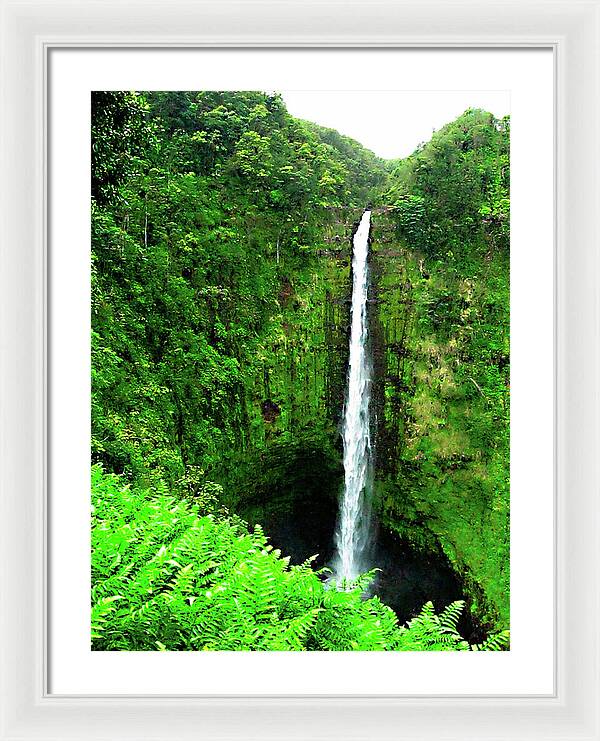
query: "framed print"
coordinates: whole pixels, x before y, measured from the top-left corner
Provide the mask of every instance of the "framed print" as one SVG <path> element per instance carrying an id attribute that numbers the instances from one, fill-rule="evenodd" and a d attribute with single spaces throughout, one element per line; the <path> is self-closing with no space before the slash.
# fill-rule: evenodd
<path id="1" fill-rule="evenodd" d="M 179 738 L 598 738 L 598 467 L 597 241 L 598 3 L 336 4 L 175 2 L 169 5 L 16 3 L 3 4 L 3 349 L 3 624 L 2 737 Z"/>

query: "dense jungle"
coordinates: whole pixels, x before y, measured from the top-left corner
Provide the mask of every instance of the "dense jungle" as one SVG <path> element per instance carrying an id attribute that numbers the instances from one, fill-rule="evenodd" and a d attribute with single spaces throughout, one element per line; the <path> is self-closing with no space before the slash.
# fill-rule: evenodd
<path id="1" fill-rule="evenodd" d="M 280 95 L 257 92 L 96 92 L 92 94 L 92 413 L 92 649 L 100 650 L 506 650 L 509 645 L 509 121 L 472 108 L 436 132 L 407 159 L 385 161 L 343 134 L 290 116 Z M 373 371 L 370 424 L 373 443 L 372 540 L 366 572 L 342 589 L 328 582 L 344 468 L 340 429 L 347 383 L 353 236 L 365 209 L 370 208 L 368 324 Z"/>

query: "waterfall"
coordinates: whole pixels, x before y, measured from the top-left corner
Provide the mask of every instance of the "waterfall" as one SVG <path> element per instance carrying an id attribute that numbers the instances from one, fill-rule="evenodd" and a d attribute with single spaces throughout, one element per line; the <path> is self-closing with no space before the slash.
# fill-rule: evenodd
<path id="1" fill-rule="evenodd" d="M 367 301 L 369 277 L 368 264 L 368 253 L 371 211 L 365 210 L 353 239 L 351 328 L 348 378 L 343 425 L 343 457 L 345 477 L 336 536 L 336 559 L 334 567 L 334 577 L 338 583 L 356 578 L 364 565 L 361 561 L 369 534 L 369 512 L 371 481 L 371 448 L 369 415 L 371 374 L 371 366 L 367 344 L 368 336 Z"/>

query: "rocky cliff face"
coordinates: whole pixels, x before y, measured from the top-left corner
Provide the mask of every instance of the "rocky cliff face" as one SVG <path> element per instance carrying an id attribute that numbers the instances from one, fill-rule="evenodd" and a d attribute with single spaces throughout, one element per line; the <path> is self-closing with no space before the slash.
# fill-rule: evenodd
<path id="1" fill-rule="evenodd" d="M 283 546 L 295 561 L 301 561 L 319 551 L 319 563 L 325 564 L 331 554 L 338 496 L 343 479 L 342 454 L 339 427 L 343 407 L 348 356 L 351 280 L 351 240 L 355 222 L 360 218 L 360 210 L 336 209 L 323 229 L 321 241 L 299 266 L 279 266 L 282 276 L 278 298 L 278 312 L 272 315 L 268 332 L 262 337 L 260 371 L 249 378 L 245 390 L 245 435 L 241 447 L 224 455 L 220 476 L 231 507 L 253 523 L 260 522 L 275 543 Z"/>
<path id="2" fill-rule="evenodd" d="M 448 279 L 445 265 L 429 262 L 397 238 L 391 213 L 374 209 L 370 265 L 372 280 L 369 308 L 374 371 L 372 418 L 375 443 L 375 509 L 382 528 L 397 535 L 404 549 L 449 562 L 462 581 L 476 618 L 495 627 L 508 625 L 508 483 L 507 430 L 497 415 L 507 402 L 508 388 L 502 398 L 493 398 L 481 375 L 488 362 L 477 355 L 477 341 L 492 312 L 502 310 L 498 282 L 508 278 L 500 255 L 490 254 L 475 261 L 469 278 L 458 271 Z M 246 390 L 246 436 L 241 450 L 230 453 L 224 465 L 225 491 L 234 492 L 231 506 L 252 522 L 260 522 L 272 539 L 298 561 L 318 551 L 323 564 L 331 554 L 336 507 L 342 481 L 340 419 L 343 406 L 346 377 L 351 280 L 350 267 L 352 231 L 360 212 L 338 212 L 325 232 L 322 244 L 302 269 L 288 273 L 281 283 L 277 313 L 262 344 L 262 372 L 251 379 Z M 495 373 L 506 373 L 499 338 Z"/>
<path id="3" fill-rule="evenodd" d="M 393 221 L 389 213 L 374 217 L 372 265 L 374 302 L 372 312 L 375 371 L 376 506 L 383 526 L 398 533 L 403 541 L 424 552 L 442 552 L 462 578 L 477 618 L 490 625 L 506 627 L 509 619 L 508 404 L 508 257 L 478 247 L 468 265 L 429 261 L 396 238 Z"/>

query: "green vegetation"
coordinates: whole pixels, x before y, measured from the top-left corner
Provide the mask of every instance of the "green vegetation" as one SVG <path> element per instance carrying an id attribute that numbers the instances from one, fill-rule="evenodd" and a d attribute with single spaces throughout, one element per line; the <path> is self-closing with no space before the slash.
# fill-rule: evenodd
<path id="1" fill-rule="evenodd" d="M 93 104 L 93 206 L 92 210 L 93 372 L 93 457 L 113 471 L 122 472 L 142 483 L 162 480 L 179 491 L 193 490 L 205 471 L 223 470 L 222 456 L 245 449 L 272 430 L 251 395 L 262 395 L 265 402 L 275 396 L 283 417 L 276 428 L 295 433 L 299 415 L 308 416 L 307 404 L 329 393 L 331 413 L 341 404 L 344 355 L 331 362 L 314 351 L 316 340 L 328 344 L 332 328 L 319 313 L 332 293 L 338 292 L 344 278 L 324 274 L 315 258 L 329 232 L 335 232 L 335 206 L 363 205 L 366 186 L 378 177 L 383 183 L 384 169 L 372 154 L 373 171 L 366 171 L 367 183 L 349 177 L 345 162 L 353 146 L 366 162 L 365 149 L 343 138 L 344 153 L 322 140 L 311 128 L 288 115 L 279 97 L 253 93 L 147 94 L 97 93 Z M 310 352 L 326 375 L 317 374 L 317 383 L 328 388 L 308 388 L 315 376 L 314 368 L 297 362 Z"/>
<path id="2" fill-rule="evenodd" d="M 379 438 L 379 489 L 381 515 L 386 523 L 417 547 L 441 550 L 468 585 L 472 611 L 487 625 L 509 626 L 509 204 L 508 121 L 498 121 L 482 111 L 469 111 L 434 135 L 431 141 L 394 169 L 388 199 L 392 229 L 379 239 L 375 231 L 374 260 L 379 303 L 379 332 L 385 336 L 379 372 L 382 378 Z"/>
<path id="3" fill-rule="evenodd" d="M 422 251 L 425 255 L 445 261 L 457 254 L 466 259 L 477 250 L 478 243 L 485 243 L 488 256 L 492 250 L 507 254 L 509 249 L 509 140 L 510 124 L 508 118 L 497 120 L 491 114 L 478 110 L 468 110 L 455 121 L 445 126 L 408 158 L 392 165 L 391 187 L 385 197 L 392 206 L 394 220 L 400 233 L 411 247 Z"/>
<path id="4" fill-rule="evenodd" d="M 100 650 L 399 650 L 489 650 L 504 647 L 508 636 L 498 634 L 483 645 L 470 647 L 458 634 L 456 628 L 462 605 L 459 601 L 447 607 L 441 615 L 436 615 L 430 602 L 406 627 L 398 625 L 397 616 L 376 597 L 361 599 L 370 575 L 359 580 L 352 591 L 328 590 L 308 563 L 291 567 L 288 560 L 270 546 L 258 525 L 250 533 L 244 523 L 231 518 L 199 514 L 198 507 L 177 500 L 166 491 L 135 492 L 121 485 L 117 476 L 107 475 L 97 466 L 92 469 L 93 510 L 92 627 L 93 647 Z"/>
<path id="5" fill-rule="evenodd" d="M 350 278 L 349 241 L 352 227 L 368 201 L 374 204 L 372 272 L 375 302 L 371 305 L 377 417 L 377 512 L 383 524 L 415 548 L 444 555 L 462 579 L 472 614 L 496 637 L 480 648 L 503 647 L 509 622 L 508 361 L 508 124 L 480 111 L 468 111 L 405 161 L 387 164 L 348 137 L 289 116 L 280 97 L 256 92 L 146 93 L 93 93 L 92 106 L 92 450 L 93 472 L 93 649 L 160 649 L 461 650 L 468 647 L 455 633 L 460 604 L 436 616 L 430 605 L 406 627 L 375 597 L 360 599 L 367 577 L 350 593 L 326 589 L 314 564 L 292 565 L 268 544 L 271 523 L 288 520 L 317 501 L 336 500 L 342 471 L 338 427 L 345 387 Z"/>

